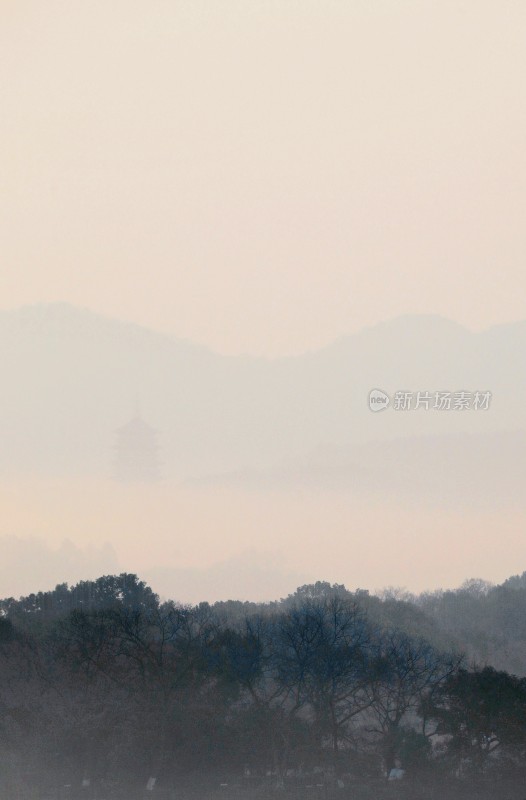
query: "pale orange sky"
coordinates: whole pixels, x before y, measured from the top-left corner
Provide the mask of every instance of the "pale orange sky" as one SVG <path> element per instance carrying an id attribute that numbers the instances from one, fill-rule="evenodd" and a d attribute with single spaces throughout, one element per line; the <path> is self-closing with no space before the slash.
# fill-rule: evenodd
<path id="1" fill-rule="evenodd" d="M 65 301 L 197 341 L 221 352 L 281 355 L 317 348 L 345 334 L 404 313 L 439 313 L 474 330 L 526 317 L 526 49 L 526 3 L 521 0 L 51 0 L 0 0 L 0 221 L 0 310 L 41 302 Z M 255 563 L 268 557 L 278 569 L 370 588 L 396 583 L 415 588 L 455 585 L 471 575 L 497 580 L 524 569 L 523 509 L 453 511 L 394 499 L 353 498 L 330 492 L 250 492 L 168 486 L 127 492 L 110 483 L 25 478 L 2 481 L 0 536 L 36 537 L 55 547 L 66 537 L 81 547 L 111 542 L 121 567 L 140 573 L 160 567 L 205 570 L 254 550 Z M 295 586 L 264 575 L 253 596 L 274 596 Z M 243 596 L 238 579 L 223 578 L 223 594 Z M 0 585 L 0 594 L 30 589 L 13 568 L 14 588 Z M 202 581 L 194 580 L 195 600 L 208 595 Z"/>
<path id="2" fill-rule="evenodd" d="M 402 313 L 440 313 L 474 329 L 525 317 L 526 73 L 526 4 L 515 0 L 323 0 L 109 0 L 2 0 L 0 16 L 2 152 L 0 268 L 0 308 L 60 299 L 206 343 L 218 351 L 281 354 L 317 347 L 340 335 Z"/>
<path id="3" fill-rule="evenodd" d="M 152 577 L 154 588 L 166 596 L 192 602 L 230 598 L 274 599 L 295 589 L 299 583 L 323 579 L 357 588 L 379 589 L 389 585 L 404 586 L 414 591 L 459 586 L 466 578 L 481 577 L 498 582 L 524 570 L 526 562 L 525 515 L 521 508 L 489 510 L 440 508 L 419 503 L 360 498 L 342 492 L 296 489 L 292 491 L 249 492 L 230 487 L 194 488 L 177 484 L 125 487 L 102 481 L 58 481 L 29 479 L 0 482 L 0 537 L 15 534 L 20 539 L 44 539 L 49 547 L 58 547 L 66 539 L 81 547 L 112 544 L 121 569 Z M 221 563 L 241 558 L 246 564 L 261 565 L 262 573 L 252 586 L 243 588 L 244 577 L 235 571 L 212 591 L 198 577 L 186 582 L 183 597 L 176 578 L 169 579 L 170 568 L 210 570 Z M 54 582 L 36 584 L 35 574 L 47 568 L 46 561 L 28 564 L 28 572 L 12 570 L 0 578 L 0 595 L 51 587 L 58 581 L 73 581 L 69 565 L 56 575 Z M 163 569 L 169 574 L 163 581 L 152 576 Z M 285 573 L 278 581 L 274 571 Z"/>

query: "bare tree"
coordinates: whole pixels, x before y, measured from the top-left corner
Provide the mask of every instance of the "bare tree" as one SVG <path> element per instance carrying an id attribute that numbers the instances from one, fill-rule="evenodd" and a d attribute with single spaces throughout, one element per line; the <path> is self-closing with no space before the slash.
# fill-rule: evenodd
<path id="1" fill-rule="evenodd" d="M 423 711 L 429 698 L 448 677 L 457 669 L 461 658 L 449 655 L 443 655 L 423 639 L 413 638 L 399 631 L 384 631 L 378 637 L 376 644 L 375 675 L 368 688 L 371 699 L 368 715 L 372 721 L 368 730 L 380 738 L 386 774 L 394 767 L 399 755 L 402 725 L 406 723 L 416 726 L 417 721 L 421 735 L 425 737 L 435 734 L 435 729 L 428 731 L 429 718 Z"/>

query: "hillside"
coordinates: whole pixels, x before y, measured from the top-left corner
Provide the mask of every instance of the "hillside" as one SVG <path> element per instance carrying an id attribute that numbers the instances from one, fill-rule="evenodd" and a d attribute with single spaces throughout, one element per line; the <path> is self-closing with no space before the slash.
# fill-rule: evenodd
<path id="1" fill-rule="evenodd" d="M 199 346 L 63 304 L 53 304 L 0 312 L 0 367 L 3 379 L 0 400 L 0 470 L 20 473 L 108 475 L 115 430 L 129 420 L 137 409 L 160 433 L 165 477 L 192 478 L 246 467 L 267 468 L 283 459 L 300 458 L 316 448 L 350 446 L 410 437 L 526 431 L 526 381 L 522 367 L 526 360 L 526 323 L 501 326 L 476 334 L 437 316 L 405 316 L 346 337 L 321 350 L 300 356 L 271 360 L 246 356 L 226 357 Z M 398 390 L 488 390 L 494 393 L 490 412 L 393 412 L 372 415 L 367 408 L 368 391 L 377 386 L 392 394 Z"/>

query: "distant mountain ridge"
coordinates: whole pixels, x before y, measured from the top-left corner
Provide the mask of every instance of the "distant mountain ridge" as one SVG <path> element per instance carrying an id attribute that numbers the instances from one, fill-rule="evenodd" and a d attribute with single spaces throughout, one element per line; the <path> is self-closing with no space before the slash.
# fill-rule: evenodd
<path id="1" fill-rule="evenodd" d="M 159 430 L 166 478 L 182 478 L 251 467 L 265 468 L 282 459 L 297 457 L 322 445 L 343 446 L 408 437 L 464 433 L 479 434 L 526 429 L 526 321 L 498 326 L 473 334 L 458 324 L 436 316 L 406 316 L 351 334 L 317 351 L 272 360 L 259 357 L 219 355 L 201 346 L 64 304 L 52 304 L 0 312 L 0 368 L 3 380 L 0 401 L 0 471 L 5 473 L 84 474 L 109 475 L 114 432 L 140 409 L 145 419 Z M 370 414 L 366 399 L 371 388 L 380 388 L 391 394 L 397 390 L 490 390 L 494 394 L 490 412 L 393 412 Z"/>

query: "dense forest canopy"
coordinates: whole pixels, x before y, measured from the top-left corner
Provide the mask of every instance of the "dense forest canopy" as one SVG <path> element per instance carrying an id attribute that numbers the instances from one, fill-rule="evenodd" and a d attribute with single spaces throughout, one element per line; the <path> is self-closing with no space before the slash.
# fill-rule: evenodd
<path id="1" fill-rule="evenodd" d="M 71 792 L 103 791 L 128 798 L 154 777 L 158 796 L 172 797 L 175 786 L 199 786 L 201 793 L 240 780 L 255 791 L 263 783 L 276 789 L 302 785 L 317 773 L 326 791 L 362 786 L 399 775 L 421 781 L 439 775 L 443 781 L 515 779 L 523 768 L 526 745 L 526 583 L 524 575 L 495 587 L 480 581 L 468 581 L 458 590 L 414 596 L 390 588 L 380 596 L 323 582 L 302 586 L 282 600 L 263 604 L 235 601 L 190 606 L 162 600 L 134 574 L 104 577 L 0 602 L 0 778 L 6 792 L 15 786 L 29 798 L 61 785 Z"/>

